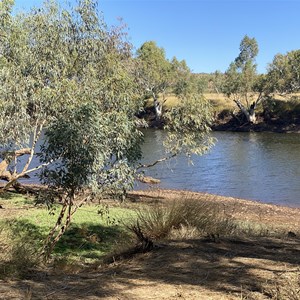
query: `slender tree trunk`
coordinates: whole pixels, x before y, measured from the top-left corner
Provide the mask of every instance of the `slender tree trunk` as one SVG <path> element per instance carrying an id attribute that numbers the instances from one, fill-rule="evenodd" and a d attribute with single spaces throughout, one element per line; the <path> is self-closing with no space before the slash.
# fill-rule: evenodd
<path id="1" fill-rule="evenodd" d="M 73 196 L 68 196 L 66 197 L 64 202 L 57 220 L 54 226 L 50 232 L 46 240 L 44 248 L 43 255 L 44 255 L 46 260 L 48 260 L 55 246 L 67 229 L 71 221 L 73 200 L 74 196 L 72 195 Z M 64 218 L 67 211 L 67 215 L 65 221 Z"/>
<path id="2" fill-rule="evenodd" d="M 156 120 L 160 120 L 162 116 L 162 106 L 159 102 L 158 100 L 154 100 L 154 104 L 156 117 Z"/>
<path id="3" fill-rule="evenodd" d="M 72 192 L 65 197 L 60 213 L 55 224 L 49 234 L 46 240 L 44 247 L 43 254 L 46 260 L 48 260 L 56 245 L 68 228 L 70 226 L 72 217 L 75 213 L 84 203 L 88 201 L 89 197 L 84 197 L 76 206 L 75 201 L 75 192 Z"/>

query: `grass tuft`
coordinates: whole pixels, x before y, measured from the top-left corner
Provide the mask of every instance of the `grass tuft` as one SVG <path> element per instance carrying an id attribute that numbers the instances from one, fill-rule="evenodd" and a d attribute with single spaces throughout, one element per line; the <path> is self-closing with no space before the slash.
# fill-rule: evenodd
<path id="1" fill-rule="evenodd" d="M 159 204 L 142 208 L 137 210 L 137 219 L 132 222 L 128 227 L 130 231 L 136 234 L 136 228 L 139 227 L 144 236 L 152 240 L 160 240 L 171 236 L 187 237 L 201 235 L 217 236 L 230 234 L 235 230 L 236 226 L 233 220 L 224 214 L 217 205 L 209 203 L 206 201 L 185 199 L 187 200 L 175 201 L 171 203 L 164 204 Z"/>

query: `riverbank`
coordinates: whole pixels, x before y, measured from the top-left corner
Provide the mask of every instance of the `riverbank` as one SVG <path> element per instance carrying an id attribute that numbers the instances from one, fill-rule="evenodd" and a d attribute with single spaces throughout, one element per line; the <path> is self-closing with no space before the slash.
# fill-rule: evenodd
<path id="1" fill-rule="evenodd" d="M 243 299 L 256 300 L 275 299 L 279 292 L 283 295 L 281 299 L 293 299 L 288 297 L 288 293 L 297 291 L 299 287 L 297 280 L 299 275 L 300 252 L 299 226 L 300 218 L 300 209 L 295 209 L 240 199 L 186 191 L 172 190 L 153 189 L 144 191 L 136 191 L 129 193 L 128 198 L 121 206 L 136 207 L 142 204 L 155 205 L 177 200 L 194 200 L 210 202 L 218 205 L 225 215 L 231 216 L 236 220 L 250 225 L 257 224 L 257 233 L 237 236 L 221 236 L 214 241 L 205 238 L 188 235 L 162 241 L 150 252 L 137 254 L 127 259 L 120 260 L 109 264 L 98 263 L 87 269 L 83 267 L 73 266 L 57 269 L 50 267 L 32 270 L 26 279 L 20 279 L 0 280 L 0 299 L 56 299 L 60 300 L 89 299 L 127 300 L 136 299 L 142 300 L 157 299 L 162 300 L 187 299 L 234 300 Z M 5 213 L 5 209 L 1 209 L 0 214 Z"/>
<path id="2" fill-rule="evenodd" d="M 261 112 L 257 113 L 257 121 L 254 125 L 247 122 L 243 114 L 240 113 L 236 115 L 233 113 L 234 109 L 232 106 L 230 109 L 223 109 L 219 112 L 215 111 L 214 118 L 211 127 L 213 131 L 220 131 L 243 132 L 264 132 L 287 133 L 300 133 L 300 119 L 298 110 L 292 111 L 294 110 L 289 111 L 286 107 L 282 107 L 282 111 L 279 107 L 277 110 L 272 116 L 265 112 Z M 156 120 L 154 111 L 152 107 L 150 107 L 142 114 L 139 117 L 145 120 L 149 128 L 159 129 L 163 129 L 165 124 L 163 120 Z"/>
<path id="3" fill-rule="evenodd" d="M 250 200 L 240 199 L 242 198 L 227 197 L 218 195 L 181 190 L 155 189 L 151 189 L 147 190 L 130 192 L 129 197 L 138 202 L 140 201 L 148 203 L 152 201 L 156 202 L 173 201 L 189 199 L 198 199 L 202 201 L 205 201 L 219 205 L 223 212 L 237 220 L 240 220 L 252 223 L 258 223 L 279 229 L 283 227 L 287 235 L 289 231 L 293 231 L 297 232 L 300 231 L 300 208 L 292 208 L 287 206 L 270 204 Z"/>
<path id="4" fill-rule="evenodd" d="M 255 124 L 245 123 L 240 123 L 232 119 L 226 121 L 222 120 L 215 120 L 211 126 L 212 131 L 218 131 L 241 132 L 263 132 L 286 133 L 300 133 L 300 124 L 284 122 L 280 122 L 268 123 L 261 121 Z M 149 128 L 158 129 L 163 129 L 164 123 L 155 120 L 148 123 Z"/>
<path id="5" fill-rule="evenodd" d="M 296 123 L 288 122 L 265 122 L 261 119 L 255 124 L 244 123 L 240 123 L 236 120 L 232 118 L 228 118 L 226 119 L 216 119 L 211 127 L 213 131 L 220 131 L 243 132 L 263 132 L 286 133 L 300 133 L 300 124 Z"/>

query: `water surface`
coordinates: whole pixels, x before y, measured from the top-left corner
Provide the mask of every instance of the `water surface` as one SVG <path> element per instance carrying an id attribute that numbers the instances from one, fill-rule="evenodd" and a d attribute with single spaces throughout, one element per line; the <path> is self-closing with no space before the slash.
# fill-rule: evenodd
<path id="1" fill-rule="evenodd" d="M 300 207 L 300 134 L 253 133 L 214 132 L 213 136 L 218 140 L 215 145 L 207 155 L 193 157 L 193 165 L 189 164 L 186 158 L 182 156 L 160 164 L 146 170 L 146 175 L 160 179 L 161 183 L 157 187 L 169 189 L 179 189 L 210 193 L 255 200 L 263 202 Z M 145 142 L 142 148 L 144 155 L 143 161 L 148 164 L 164 156 L 162 143 L 165 137 L 165 132 L 161 130 L 149 130 L 144 131 L 145 137 Z M 31 178 L 22 181 L 30 183 L 37 183 L 39 178 L 30 173 Z M 136 189 L 148 188 L 147 184 L 137 183 Z M 38 160 L 34 158 L 31 165 L 31 169 L 39 164 Z"/>
<path id="2" fill-rule="evenodd" d="M 185 157 L 179 157 L 168 162 L 157 165 L 146 171 L 146 175 L 162 180 L 158 187 L 170 189 L 182 189 L 250 199 L 268 203 L 272 203 L 300 207 L 300 134 L 254 133 L 214 132 L 213 134 L 218 140 L 209 153 L 203 156 L 193 156 L 193 165 L 189 165 Z M 156 130 L 146 130 L 145 135 L 145 143 L 143 147 L 145 162 L 150 162 L 162 156 L 163 152 L 162 142 L 165 137 L 165 132 Z M 137 188 L 145 188 L 144 184 L 139 184 Z"/>

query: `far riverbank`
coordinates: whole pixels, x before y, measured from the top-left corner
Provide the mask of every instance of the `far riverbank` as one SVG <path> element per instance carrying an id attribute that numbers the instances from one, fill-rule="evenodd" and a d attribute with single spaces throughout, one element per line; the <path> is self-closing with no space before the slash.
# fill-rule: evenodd
<path id="1" fill-rule="evenodd" d="M 215 121 L 211 127 L 213 131 L 220 131 L 243 132 L 263 132 L 286 133 L 300 133 L 300 124 L 286 121 L 284 122 L 277 121 L 271 122 L 265 122 L 261 120 L 257 124 L 244 123 L 240 123 L 232 118 L 226 119 L 224 120 L 219 118 L 215 120 Z"/>

